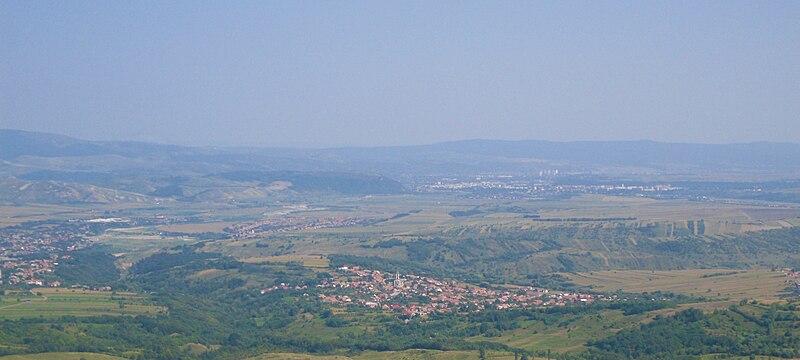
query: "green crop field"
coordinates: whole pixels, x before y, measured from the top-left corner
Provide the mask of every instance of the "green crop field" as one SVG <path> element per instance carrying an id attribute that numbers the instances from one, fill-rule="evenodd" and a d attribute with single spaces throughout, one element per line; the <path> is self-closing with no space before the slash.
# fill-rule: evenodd
<path id="1" fill-rule="evenodd" d="M 109 360 L 124 359 L 124 358 L 102 354 L 79 352 L 51 352 L 47 353 L 32 354 L 20 355 L 16 355 L 0 356 L 0 360 L 79 360 L 83 359 L 88 360 Z"/>
<path id="2" fill-rule="evenodd" d="M 368 351 L 355 356 L 323 356 L 303 354 L 287 353 L 278 353 L 264 354 L 247 360 L 380 360 L 455 360 L 466 359 L 464 360 L 480 359 L 479 351 L 447 351 L 425 350 L 407 350 L 405 351 L 396 351 L 376 352 Z M 486 350 L 486 359 L 505 360 L 515 359 L 513 353 L 498 351 Z M 534 359 L 532 356 L 528 359 Z"/>
<path id="3" fill-rule="evenodd" d="M 328 258 L 324 256 L 310 255 L 281 255 L 277 256 L 259 257 L 241 259 L 241 261 L 249 263 L 275 262 L 279 263 L 296 262 L 300 263 L 307 267 L 320 268 L 328 268 L 330 262 Z"/>
<path id="4" fill-rule="evenodd" d="M 121 292 L 115 294 L 111 292 L 69 289 L 37 288 L 29 292 L 16 292 L 6 291 L 5 295 L 0 296 L 0 319 L 14 319 L 40 317 L 115 315 L 155 315 L 166 310 L 161 307 L 149 305 L 146 297 L 133 293 Z"/>
<path id="5" fill-rule="evenodd" d="M 582 286 L 587 286 L 596 291 L 612 291 L 621 290 L 627 292 L 645 292 L 662 291 L 688 295 L 737 300 L 744 299 L 778 300 L 787 287 L 786 278 L 782 273 L 768 270 L 694 269 L 690 270 L 657 271 L 637 270 L 623 270 L 601 271 L 578 273 L 564 273 L 572 282 Z"/>
<path id="6" fill-rule="evenodd" d="M 82 212 L 82 210 L 71 207 L 57 205 L 33 204 L 22 206 L 0 206 L 0 227 L 18 225 L 27 221 L 37 221 L 68 218 Z"/>
<path id="7" fill-rule="evenodd" d="M 645 320 L 650 316 L 644 314 L 629 316 L 624 316 L 620 310 L 606 310 L 593 315 L 581 316 L 565 316 L 565 325 L 547 325 L 540 321 L 525 321 L 522 327 L 505 333 L 501 337 L 491 338 L 479 336 L 470 340 L 499 342 L 514 347 L 536 352 L 550 350 L 554 353 L 565 353 L 584 349 L 587 341 L 596 340 L 606 337 L 623 328 L 632 326 Z"/>
<path id="8" fill-rule="evenodd" d="M 591 195 L 549 200 L 494 200 L 439 196 L 400 195 L 396 196 L 345 196 L 292 204 L 271 204 L 260 206 L 221 204 L 100 205 L 97 210 L 88 207 L 32 206 L 16 213 L 0 206 L 7 225 L 54 218 L 54 223 L 26 224 L 33 235 L 59 225 L 83 235 L 103 257 L 80 251 L 73 256 L 97 265 L 74 282 L 66 280 L 73 270 L 66 261 L 49 275 L 67 284 L 113 284 L 115 288 L 146 292 L 152 295 L 44 288 L 0 294 L 0 323 L 56 336 L 31 342 L 26 332 L 8 333 L 1 349 L 7 353 L 67 350 L 105 352 L 119 356 L 142 356 L 148 359 L 167 348 L 179 357 L 243 358 L 271 350 L 250 360 L 480 359 L 478 347 L 488 346 L 486 358 L 511 360 L 515 354 L 497 349 L 512 349 L 538 355 L 580 356 L 605 341 L 691 307 L 715 316 L 746 298 L 777 308 L 786 287 L 786 276 L 762 268 L 790 266 L 797 258 L 798 211 L 717 203 Z M 588 306 L 584 310 L 515 312 L 499 312 L 496 318 L 471 313 L 409 320 L 417 333 L 408 333 L 396 314 L 328 304 L 319 300 L 314 286 L 341 265 L 356 265 L 388 272 L 417 273 L 474 284 L 534 286 L 557 290 L 573 289 L 568 281 L 598 292 L 624 291 L 635 303 L 641 296 L 628 294 L 659 291 L 703 297 L 709 300 L 659 299 L 668 303 L 637 311 L 637 304 L 616 307 Z M 41 353 L 1 359 L 113 359 L 96 353 Z M 97 231 L 85 231 L 75 219 L 93 219 L 117 216 L 131 221 L 96 225 Z M 260 293 L 261 289 L 280 283 L 308 284 L 310 290 Z M 59 342 L 78 342 L 85 338 L 97 343 L 97 347 L 45 347 Z M 107 272 L 111 263 L 120 269 L 112 280 L 99 276 Z M 247 347 L 268 338 L 279 347 Z M 284 217 L 297 226 L 283 227 L 270 221 Z M 126 343 L 116 333 L 148 341 Z M 249 233 L 233 233 L 229 229 L 257 229 Z M 746 231 L 780 228 L 763 234 Z M 348 352 L 351 347 L 377 351 Z M 66 316 L 86 316 L 78 321 Z"/>

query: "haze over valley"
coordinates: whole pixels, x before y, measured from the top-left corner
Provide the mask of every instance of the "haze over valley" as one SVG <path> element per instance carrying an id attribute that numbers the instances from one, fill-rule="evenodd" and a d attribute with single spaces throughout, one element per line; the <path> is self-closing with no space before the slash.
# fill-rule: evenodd
<path id="1" fill-rule="evenodd" d="M 28 2 L 0 1 L 0 360 L 70 359 L 435 360 L 800 359 L 800 105 L 800 2 L 456 2 L 252 2 Z"/>

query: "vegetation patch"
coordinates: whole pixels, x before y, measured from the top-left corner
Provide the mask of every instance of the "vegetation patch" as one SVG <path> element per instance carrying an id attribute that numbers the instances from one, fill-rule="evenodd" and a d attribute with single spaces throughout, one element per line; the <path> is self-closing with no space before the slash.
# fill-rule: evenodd
<path id="1" fill-rule="evenodd" d="M 590 287 L 593 291 L 613 292 L 619 290 L 631 293 L 639 293 L 661 291 L 698 297 L 739 300 L 746 299 L 779 300 L 786 292 L 787 284 L 787 278 L 782 272 L 766 270 L 721 271 L 717 269 L 694 269 L 690 270 L 657 271 L 635 270 L 617 270 L 576 273 L 568 273 L 562 274 L 578 285 Z"/>
<path id="2" fill-rule="evenodd" d="M 141 315 L 152 316 L 168 311 L 163 307 L 154 305 L 147 296 L 129 292 L 95 291 L 79 289 L 55 288 L 34 288 L 29 291 L 16 291 L 6 290 L 4 295 L 0 296 L 0 319 L 41 318 L 54 318 L 66 316 L 93 316 L 106 315 L 117 316 L 122 315 L 137 316 Z"/>

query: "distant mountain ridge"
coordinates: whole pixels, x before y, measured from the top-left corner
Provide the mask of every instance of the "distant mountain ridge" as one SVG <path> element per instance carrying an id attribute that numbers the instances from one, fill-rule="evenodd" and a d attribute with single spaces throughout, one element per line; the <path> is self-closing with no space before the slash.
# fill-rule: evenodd
<path id="1" fill-rule="evenodd" d="M 787 143 L 760 142 L 724 144 L 665 143 L 647 140 L 631 141 L 610 141 L 606 142 L 590 141 L 556 142 L 532 140 L 514 141 L 490 140 L 468 140 L 428 145 L 433 149 L 485 155 L 512 157 L 539 157 L 548 159 L 587 162 L 600 162 L 607 161 L 628 165 L 638 165 L 692 160 L 700 164 L 715 164 L 721 162 L 728 162 L 741 165 L 758 166 L 783 164 L 788 162 L 800 165 L 800 144 Z"/>
<path id="2" fill-rule="evenodd" d="M 0 159 L 13 159 L 20 156 L 67 157 L 102 155 L 112 155 L 133 156 L 138 154 L 177 153 L 188 148 L 175 145 L 164 145 L 151 143 L 131 142 L 107 142 L 82 140 L 66 136 L 48 133 L 34 132 L 18 130 L 0 129 Z"/>
<path id="3" fill-rule="evenodd" d="M 119 141 L 88 141 L 52 134 L 15 130 L 0 130 L 0 174 L 20 176 L 35 172 L 40 176 L 50 171 L 99 173 L 82 177 L 102 178 L 121 173 L 154 176 L 165 174 L 195 176 L 243 171 L 272 172 L 337 172 L 381 175 L 402 180 L 410 177 L 489 173 L 533 174 L 542 169 L 559 169 L 563 172 L 601 174 L 640 174 L 659 176 L 680 175 L 686 178 L 708 178 L 720 181 L 723 176 L 736 178 L 737 173 L 757 180 L 800 178 L 800 144 L 761 142 L 730 144 L 691 144 L 648 141 L 592 141 L 558 142 L 535 140 L 512 141 L 496 140 L 466 140 L 414 146 L 350 147 L 321 149 L 208 147 L 195 147 Z M 45 177 L 39 180 L 66 180 Z"/>
<path id="4" fill-rule="evenodd" d="M 251 149 L 218 149 L 131 142 L 86 141 L 59 135 L 13 130 L 0 130 L 0 203 L 100 203 L 123 202 L 154 203 L 165 201 L 245 201 L 284 200 L 310 193 L 336 193 L 352 195 L 377 194 L 394 194 L 406 192 L 402 184 L 393 179 L 371 172 L 361 172 L 321 167 L 315 159 L 301 160 L 307 155 L 281 151 L 276 155 L 260 154 Z"/>

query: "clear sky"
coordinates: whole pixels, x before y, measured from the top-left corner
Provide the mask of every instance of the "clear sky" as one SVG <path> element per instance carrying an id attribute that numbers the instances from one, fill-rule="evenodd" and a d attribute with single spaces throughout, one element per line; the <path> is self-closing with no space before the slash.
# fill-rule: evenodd
<path id="1" fill-rule="evenodd" d="M 322 146 L 419 144 L 462 139 L 618 140 L 625 139 L 713 143 L 761 141 L 800 141 L 800 1 L 517 1 L 212 1 L 0 1 L 0 127 L 53 132 L 90 139 L 111 140 L 126 139 L 197 145 Z"/>

